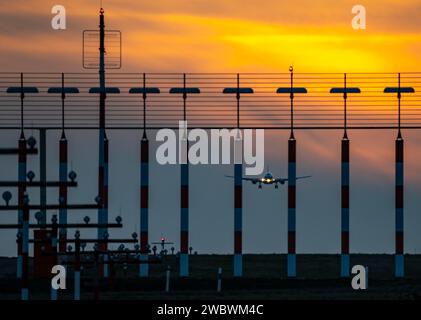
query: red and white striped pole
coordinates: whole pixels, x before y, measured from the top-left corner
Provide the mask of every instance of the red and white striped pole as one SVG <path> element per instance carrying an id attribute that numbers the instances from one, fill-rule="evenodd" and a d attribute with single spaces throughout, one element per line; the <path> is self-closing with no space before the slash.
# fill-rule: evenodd
<path id="1" fill-rule="evenodd" d="M 395 240 L 395 277 L 400 278 L 404 277 L 404 139 L 402 138 L 400 130 L 399 131 L 398 136 L 395 142 L 396 162 L 395 169 L 396 167 L 395 190 L 395 219 L 396 223 L 395 228 Z"/>
<path id="2" fill-rule="evenodd" d="M 384 93 L 397 93 L 398 103 L 398 135 L 395 144 L 395 278 L 403 278 L 405 274 L 404 255 L 404 140 L 401 133 L 401 99 L 402 93 L 415 93 L 415 89 L 412 87 L 401 87 L 401 75 L 399 72 L 398 77 L 398 87 L 388 87 L 384 89 Z"/>
<path id="3" fill-rule="evenodd" d="M 347 75 L 345 72 L 344 77 L 344 87 L 338 87 L 330 89 L 330 93 L 336 94 L 343 93 L 344 111 L 344 132 L 341 144 L 341 258 L 340 277 L 350 277 L 350 196 L 350 142 L 347 133 L 347 102 L 348 94 L 357 94 L 362 92 L 358 87 L 347 87 Z"/>
<path id="4" fill-rule="evenodd" d="M 233 271 L 234 277 L 242 277 L 243 273 L 243 259 L 242 236 L 242 230 L 243 190 L 242 186 L 243 174 L 243 143 L 242 134 L 240 128 L 240 102 L 241 94 L 253 94 L 254 92 L 252 88 L 246 87 L 240 87 L 240 75 L 237 73 L 237 87 L 224 88 L 223 93 L 226 94 L 235 94 L 237 103 L 236 126 L 234 141 L 234 216 L 234 254 Z"/>
<path id="5" fill-rule="evenodd" d="M 396 163 L 395 167 L 396 172 L 395 181 L 395 219 L 396 223 L 395 228 L 395 277 L 400 278 L 404 277 L 405 272 L 404 257 L 404 140 L 401 134 L 401 90 L 400 92 L 401 81 L 400 72 L 398 75 L 398 94 L 397 92 L 398 100 L 398 135 L 395 144 L 395 149 L 396 155 L 395 159 Z"/>
<path id="6" fill-rule="evenodd" d="M 341 277 L 350 277 L 350 266 L 349 243 L 349 186 L 350 168 L 349 164 L 350 156 L 350 143 L 345 130 L 344 135 L 341 144 Z"/>
<path id="7" fill-rule="evenodd" d="M 62 106 L 62 130 L 61 137 L 59 143 L 59 180 L 62 184 L 60 184 L 59 191 L 59 202 L 65 207 L 67 204 L 67 195 L 68 197 L 67 187 L 64 183 L 67 181 L 68 167 L 68 142 L 65 134 L 64 125 L 64 102 L 65 98 L 64 77 L 64 73 L 62 73 L 62 90 L 61 94 Z M 62 227 L 59 231 L 59 251 L 62 253 L 66 252 L 66 249 L 67 229 Z M 59 223 L 63 225 L 67 223 L 67 209 L 63 208 L 59 208 Z"/>
<path id="8" fill-rule="evenodd" d="M 54 262 L 53 263 L 55 266 L 57 263 L 57 248 L 58 240 L 57 242 L 58 235 L 57 216 L 53 214 L 52 219 L 51 238 L 52 258 Z M 58 296 L 57 294 L 57 290 L 52 287 L 51 286 L 50 299 L 53 300 L 57 300 Z"/>
<path id="9" fill-rule="evenodd" d="M 80 251 L 81 247 L 80 232 L 76 230 L 75 237 L 75 250 L 74 271 L 74 300 L 80 300 L 80 289 L 81 283 L 80 285 L 81 275 L 81 268 Z"/>
<path id="10" fill-rule="evenodd" d="M 130 94 L 142 94 L 143 102 L 143 135 L 140 144 L 140 239 L 139 237 L 141 251 L 140 258 L 141 261 L 148 261 L 149 256 L 148 252 L 149 248 L 149 236 L 148 232 L 149 228 L 149 142 L 146 130 L 146 102 L 148 94 L 159 94 L 160 92 L 159 88 L 153 87 L 146 87 L 146 75 L 144 72 L 143 77 L 143 87 L 131 88 L 129 91 Z M 139 277 L 148 277 L 149 273 L 149 263 L 141 263 L 139 266 Z"/>
<path id="11" fill-rule="evenodd" d="M 349 208 L 350 190 L 349 186 L 350 170 L 349 159 L 350 161 L 350 142 L 347 135 L 347 77 L 344 73 L 344 93 L 343 97 L 344 101 L 344 135 L 341 144 L 341 277 L 349 277 L 350 273 L 349 236 Z"/>
<path id="12" fill-rule="evenodd" d="M 200 89 L 198 88 L 186 86 L 186 74 L 183 74 L 183 88 L 170 88 L 170 94 L 182 94 L 183 100 L 183 121 L 180 121 L 179 126 L 179 140 L 180 150 L 179 154 L 180 170 L 180 261 L 180 268 L 179 272 L 181 277 L 187 277 L 189 274 L 189 198 L 189 170 L 188 151 L 189 147 L 188 142 L 187 116 L 186 109 L 187 94 L 200 94 Z"/>
<path id="13" fill-rule="evenodd" d="M 18 155 L 18 182 L 26 182 L 27 160 L 26 145 L 26 141 L 24 133 L 22 129 L 18 145 L 19 152 Z M 18 257 L 17 258 L 17 277 L 19 280 L 22 276 L 22 228 L 18 228 L 18 238 L 20 238 L 20 241 L 18 241 L 17 246 Z M 23 183 L 18 185 L 18 204 L 20 208 L 22 208 L 24 203 L 24 199 L 26 188 Z M 18 214 L 18 224 L 21 224 L 23 221 L 23 210 L 24 209 L 19 209 Z"/>
<path id="14" fill-rule="evenodd" d="M 188 150 L 188 142 L 187 138 L 182 138 L 180 151 L 182 154 L 182 161 L 180 165 L 181 184 L 180 189 L 180 276 L 185 277 L 189 275 L 189 257 L 188 253 L 189 241 L 189 179 Z"/>
<path id="15" fill-rule="evenodd" d="M 29 281 L 29 265 L 28 261 L 29 249 L 29 199 L 26 193 L 25 193 L 23 201 L 22 229 L 22 250 L 21 254 L 22 260 L 22 266 L 21 289 L 21 300 L 28 300 L 29 298 L 28 279 Z"/>
<path id="16" fill-rule="evenodd" d="M 61 135 L 59 143 L 59 179 L 60 183 L 59 190 L 59 202 L 63 207 L 59 209 L 59 223 L 64 226 L 67 222 L 67 210 L 66 208 L 68 199 L 68 191 L 66 183 L 68 178 L 68 143 L 65 132 L 65 99 L 67 93 L 72 94 L 79 93 L 79 89 L 75 87 L 65 87 L 64 74 L 62 72 L 61 83 L 61 87 L 52 87 L 48 89 L 48 93 L 55 94 L 61 93 Z M 60 228 L 59 233 L 59 237 L 60 241 L 59 246 L 59 251 L 62 253 L 66 252 L 67 228 Z M 64 260 L 64 257 L 59 258 Z"/>
<path id="17" fill-rule="evenodd" d="M 287 277 L 296 277 L 296 141 L 294 135 L 293 110 L 294 112 L 293 103 L 294 96 L 293 87 L 293 68 L 290 66 L 290 75 L 291 89 L 290 94 L 291 110 L 291 130 L 288 142 L 288 244 L 287 267 Z"/>
<path id="18" fill-rule="evenodd" d="M 149 141 L 147 137 L 146 126 L 146 101 L 147 97 L 146 80 L 146 75 L 144 72 L 143 77 L 143 126 L 143 135 L 141 141 L 141 153 L 140 157 L 141 161 L 140 168 L 141 175 L 140 180 L 141 190 L 141 201 L 140 224 L 140 240 L 141 260 L 147 261 L 149 257 L 148 251 L 149 237 L 148 230 L 149 232 Z M 149 263 L 141 263 L 139 267 L 140 277 L 149 277 Z M 159 93 L 159 90 L 155 91 Z"/>
<path id="19" fill-rule="evenodd" d="M 99 195 L 102 206 L 98 211 L 98 224 L 106 224 L 108 221 L 108 141 L 105 130 L 105 102 L 106 98 L 105 75 L 105 36 L 104 11 L 101 7 L 100 14 L 100 22 L 99 26 L 100 30 L 99 67 L 99 92 L 100 96 L 99 117 L 99 168 L 98 185 Z M 104 277 L 108 277 L 108 264 L 102 264 L 100 267 L 100 275 Z M 106 232 L 106 228 L 98 228 L 98 239 L 105 239 Z M 104 252 L 107 248 L 107 242 L 103 242 L 99 244 L 99 250 Z"/>
<path id="20" fill-rule="evenodd" d="M 243 191 L 242 184 L 242 172 L 243 168 L 242 159 L 243 152 L 242 151 L 243 146 L 243 142 L 241 134 L 239 127 L 237 127 L 236 135 L 234 139 L 234 277 L 242 277 L 243 273 L 243 265 L 242 242 L 242 201 L 243 197 L 242 195 Z"/>
<path id="21" fill-rule="evenodd" d="M 27 142 L 24 133 L 24 123 L 23 102 L 24 98 L 23 77 L 23 73 L 21 73 L 21 90 L 20 94 L 21 106 L 21 131 L 19 140 L 18 145 L 18 182 L 26 182 L 27 160 Z M 22 228 L 18 228 L 18 237 L 21 241 L 18 241 L 18 246 L 17 250 L 18 254 L 17 261 L 17 277 L 19 280 L 22 276 L 22 271 L 23 265 L 22 258 L 22 232 Z M 18 188 L 18 201 L 19 207 L 23 207 L 26 188 L 23 184 L 20 184 Z M 23 216 L 24 212 L 21 208 L 18 212 L 18 224 L 23 223 Z"/>
<path id="22" fill-rule="evenodd" d="M 180 276 L 185 277 L 189 275 L 189 257 L 188 253 L 189 241 L 189 174 L 188 151 L 189 147 L 188 140 L 187 124 L 186 103 L 187 96 L 186 87 L 186 76 L 184 73 L 183 78 L 183 86 L 184 90 L 183 95 L 183 120 L 180 135 L 180 175 L 181 179 L 180 192 Z"/>
<path id="23" fill-rule="evenodd" d="M 243 165 L 243 142 L 240 130 L 240 75 L 237 73 L 237 90 L 236 94 L 237 106 L 237 124 L 236 135 L 234 139 L 234 277 L 242 277 L 243 273 L 242 234 L 242 211 L 243 203 L 242 205 L 243 195 L 242 179 Z"/>
<path id="24" fill-rule="evenodd" d="M 292 131 L 290 137 L 288 141 L 288 244 L 287 267 L 287 277 L 296 277 L 296 141 Z"/>
<path id="25" fill-rule="evenodd" d="M 68 167 L 68 144 L 66 136 L 63 130 L 59 144 L 59 159 L 60 163 L 59 172 L 59 181 L 64 184 L 59 185 L 59 197 L 61 205 L 66 206 L 67 204 L 67 197 L 68 193 L 67 191 L 67 187 L 64 183 L 67 181 Z M 59 252 L 66 252 L 66 244 L 67 232 L 66 228 L 61 228 L 59 232 L 60 243 L 59 244 Z M 59 223 L 63 225 L 67 223 L 67 209 L 63 208 L 59 208 Z"/>
<path id="26" fill-rule="evenodd" d="M 291 65 L 289 69 L 290 73 L 290 87 L 281 87 L 276 90 L 278 94 L 290 94 L 290 136 L 288 142 L 288 243 L 287 266 L 287 277 L 296 277 L 296 179 L 296 140 L 294 134 L 294 102 L 295 94 L 306 94 L 308 90 L 304 87 L 294 87 L 294 79 L 293 68 Z"/>
<path id="27" fill-rule="evenodd" d="M 149 141 L 146 134 L 146 130 L 144 130 L 143 136 L 141 142 L 141 151 L 140 160 L 141 158 L 140 170 L 141 174 L 140 181 L 141 186 L 140 187 L 141 207 L 140 212 L 140 238 L 141 260 L 147 261 L 149 254 L 147 253 L 149 241 L 148 231 L 149 229 L 149 219 L 148 215 L 149 199 Z M 141 263 L 139 267 L 140 277 L 147 277 L 149 274 L 149 267 L 148 263 Z"/>
<path id="28" fill-rule="evenodd" d="M 107 224 L 108 222 L 108 188 L 109 166 L 109 141 L 105 133 L 104 148 L 104 173 L 102 198 L 103 199 L 102 218 L 102 222 L 100 223 Z M 104 278 L 109 278 L 109 264 L 104 262 L 102 269 Z M 104 252 L 108 250 L 108 242 L 104 242 L 100 244 L 100 250 Z M 106 227 L 101 228 L 102 239 L 106 239 L 106 235 L 108 231 Z M 103 255 L 103 260 L 106 262 L 108 261 L 108 254 Z"/>

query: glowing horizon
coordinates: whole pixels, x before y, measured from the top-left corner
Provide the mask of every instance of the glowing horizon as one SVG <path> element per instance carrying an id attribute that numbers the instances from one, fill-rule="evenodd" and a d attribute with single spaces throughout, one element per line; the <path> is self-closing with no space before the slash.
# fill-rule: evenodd
<path id="1" fill-rule="evenodd" d="M 416 12 L 420 5 L 416 1 L 406 0 L 401 2 L 370 0 L 364 3 L 367 10 L 367 30 L 354 30 L 351 26 L 353 2 L 347 0 L 340 3 L 328 0 L 323 0 L 317 3 L 309 0 L 294 1 L 294 5 L 285 6 L 274 0 L 267 0 L 261 3 L 245 0 L 241 6 L 219 0 L 213 1 L 211 5 L 204 1 L 178 1 L 158 0 L 153 3 L 109 0 L 104 2 L 106 13 L 106 27 L 110 29 L 121 29 L 123 36 L 123 71 L 133 70 L 157 72 L 286 72 L 289 65 L 293 64 L 298 72 L 405 72 L 421 70 L 421 20 Z M 37 7 L 28 7 L 22 0 L 18 0 L 0 10 L 4 26 L 0 38 L 5 48 L 0 55 L 0 59 L 8 62 L 3 71 L 22 70 L 37 71 L 81 68 L 81 38 L 83 29 L 93 29 L 97 27 L 98 2 L 94 1 L 62 1 L 67 13 L 67 31 L 54 31 L 51 27 L 51 2 L 44 0 L 39 1 Z M 31 58 L 35 53 L 37 64 L 31 66 Z"/>

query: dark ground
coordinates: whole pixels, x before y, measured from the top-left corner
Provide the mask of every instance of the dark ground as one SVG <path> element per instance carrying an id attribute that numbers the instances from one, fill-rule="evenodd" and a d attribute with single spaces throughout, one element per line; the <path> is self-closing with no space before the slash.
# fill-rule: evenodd
<path id="1" fill-rule="evenodd" d="M 117 275 L 112 282 L 102 284 L 100 299 L 152 299 L 156 300 L 167 299 L 239 299 L 421 299 L 421 255 L 406 255 L 406 278 L 400 280 L 394 279 L 394 257 L 390 255 L 352 255 L 351 265 L 361 264 L 369 267 L 369 289 L 364 291 L 356 291 L 351 288 L 351 279 L 339 279 L 340 259 L 338 255 L 297 255 L 297 279 L 286 279 L 286 255 L 244 255 L 244 278 L 235 280 L 232 276 L 232 256 L 224 255 L 194 255 L 190 257 L 191 276 L 187 279 L 178 278 L 178 268 L 175 256 L 170 255 L 163 258 L 163 264 L 151 266 L 151 279 L 139 279 L 136 275 L 136 266 L 130 264 L 126 272 L 122 266 L 118 266 Z M 19 299 L 19 284 L 15 278 L 15 259 L 7 258 L 0 258 L 0 299 Z M 50 279 L 30 279 L 30 299 L 49 299 Z M 82 277 L 82 299 L 93 299 L 93 269 L 86 269 Z M 60 294 L 60 299 L 72 299 L 73 270 L 69 270 L 66 292 Z M 168 265 L 172 268 L 171 293 L 165 293 L 165 271 Z M 216 279 L 218 266 L 223 268 L 222 292 L 218 294 L 216 290 Z"/>

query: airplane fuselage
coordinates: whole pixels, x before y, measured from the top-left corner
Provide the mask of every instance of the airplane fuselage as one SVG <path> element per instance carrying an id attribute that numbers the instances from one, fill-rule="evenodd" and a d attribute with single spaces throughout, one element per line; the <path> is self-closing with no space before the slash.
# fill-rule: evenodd
<path id="1" fill-rule="evenodd" d="M 266 184 L 273 184 L 275 181 L 275 179 L 271 178 L 261 178 L 260 181 L 261 183 Z"/>
<path id="2" fill-rule="evenodd" d="M 276 183 L 277 183 L 276 179 L 273 176 L 269 171 L 266 175 L 259 179 L 259 184 L 263 184 L 270 185 Z M 277 182 L 282 184 L 283 183 L 279 182 L 280 181 Z"/>

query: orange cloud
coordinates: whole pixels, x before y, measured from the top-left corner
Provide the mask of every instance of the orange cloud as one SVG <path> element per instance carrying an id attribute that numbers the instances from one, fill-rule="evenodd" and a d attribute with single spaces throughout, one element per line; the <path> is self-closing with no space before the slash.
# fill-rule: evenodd
<path id="1" fill-rule="evenodd" d="M 355 31 L 351 27 L 353 1 L 323 1 L 297 0 L 290 6 L 275 0 L 255 1 L 245 0 L 240 2 L 216 0 L 211 2 L 184 0 L 174 1 L 164 0 L 148 1 L 108 0 L 104 2 L 106 9 L 106 26 L 112 29 L 121 29 L 123 33 L 123 58 L 125 68 L 121 71 L 137 69 L 141 71 L 188 71 L 217 72 L 224 71 L 277 72 L 286 69 L 289 64 L 294 63 L 298 71 L 348 71 L 413 71 L 419 69 L 421 58 L 421 21 L 418 14 L 421 5 L 415 0 L 393 1 L 367 0 L 364 4 L 367 9 L 367 31 Z M 80 67 L 81 39 L 81 30 L 97 28 L 97 3 L 78 0 L 61 1 L 67 10 L 68 30 L 58 33 L 49 29 L 51 2 L 44 0 L 38 1 L 36 7 L 28 6 L 26 1 L 18 0 L 1 8 L 3 49 L 0 55 L 0 61 L 8 60 L 7 70 L 15 70 L 31 66 L 27 59 L 20 59 L 25 55 L 30 59 L 31 55 L 47 50 L 49 54 L 45 55 L 45 65 L 38 63 L 37 68 L 45 68 L 60 55 L 67 55 L 66 63 L 68 68 Z M 17 58 L 10 57 L 11 52 L 18 53 Z M 14 24 L 13 17 L 20 17 Z"/>

